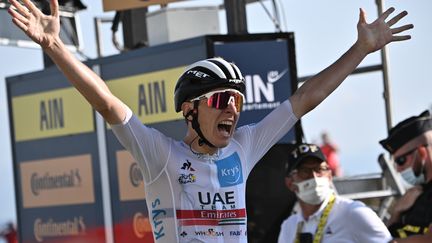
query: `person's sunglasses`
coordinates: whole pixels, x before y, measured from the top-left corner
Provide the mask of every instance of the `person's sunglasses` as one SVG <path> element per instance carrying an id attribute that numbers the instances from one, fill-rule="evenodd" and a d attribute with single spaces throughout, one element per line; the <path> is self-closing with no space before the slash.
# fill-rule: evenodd
<path id="1" fill-rule="evenodd" d="M 227 108 L 230 103 L 233 102 L 236 109 L 239 113 L 242 109 L 244 98 L 243 94 L 240 92 L 236 90 L 232 89 L 226 89 L 224 90 L 220 90 L 209 92 L 205 94 L 195 98 L 190 101 L 192 101 L 204 99 L 206 98 L 208 107 L 210 107 L 218 109 L 223 109 Z"/>
<path id="2" fill-rule="evenodd" d="M 293 175 L 296 174 L 300 177 L 302 178 L 306 178 L 312 174 L 312 172 L 314 172 L 318 175 L 321 176 L 325 174 L 323 173 L 330 171 L 330 168 L 327 166 L 319 166 L 311 168 L 305 167 L 300 167 L 296 169 L 295 169 L 289 174 Z"/>
<path id="3" fill-rule="evenodd" d="M 424 145 L 415 148 L 395 158 L 394 161 L 397 165 L 402 166 L 407 160 L 407 156 L 408 156 L 414 152 L 420 147 L 427 147 L 430 145 L 428 144 L 422 144 Z"/>
<path id="4" fill-rule="evenodd" d="M 407 161 L 407 157 L 411 154 L 417 150 L 417 147 L 395 158 L 394 161 L 397 165 L 401 166 Z"/>

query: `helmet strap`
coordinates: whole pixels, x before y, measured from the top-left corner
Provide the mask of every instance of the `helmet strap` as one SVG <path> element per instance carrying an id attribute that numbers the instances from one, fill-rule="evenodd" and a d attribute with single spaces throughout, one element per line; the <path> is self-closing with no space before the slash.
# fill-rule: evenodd
<path id="1" fill-rule="evenodd" d="M 198 144 L 199 146 L 203 146 L 204 143 L 210 147 L 214 148 L 215 146 L 206 139 L 203 134 L 200 128 L 200 125 L 198 121 L 198 110 L 199 100 L 195 100 L 193 104 L 193 109 L 191 110 L 185 115 L 186 119 L 190 116 L 192 116 L 192 121 L 191 119 L 192 124 L 192 128 L 195 130 L 199 137 Z"/>

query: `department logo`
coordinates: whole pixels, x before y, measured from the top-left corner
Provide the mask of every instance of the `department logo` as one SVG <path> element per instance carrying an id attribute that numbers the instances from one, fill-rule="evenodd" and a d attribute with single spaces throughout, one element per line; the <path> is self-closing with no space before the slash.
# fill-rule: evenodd
<path id="1" fill-rule="evenodd" d="M 193 174 L 180 174 L 179 178 L 178 179 L 179 183 L 181 184 L 185 184 L 192 183 L 196 182 L 196 176 Z"/>
<path id="2" fill-rule="evenodd" d="M 221 187 L 227 187 L 237 185 L 243 183 L 243 178 L 242 169 L 240 161 L 240 159 L 237 153 L 233 153 L 232 155 L 224 159 L 216 161 L 218 178 Z"/>
<path id="3" fill-rule="evenodd" d="M 277 84 L 277 82 L 284 79 L 289 81 L 290 77 L 287 75 L 289 71 L 288 68 L 281 71 L 277 70 L 271 70 L 267 72 L 266 76 L 261 73 L 250 74 L 245 76 L 246 90 L 246 98 L 245 102 L 243 106 L 243 111 L 273 109 L 279 106 L 280 104 L 285 98 L 276 92 L 283 84 Z"/>
<path id="4" fill-rule="evenodd" d="M 267 74 L 267 79 L 269 83 L 274 83 L 276 82 L 284 76 L 288 71 L 288 69 L 283 70 L 280 74 L 278 70 L 269 71 Z"/>
<path id="5" fill-rule="evenodd" d="M 196 175 L 192 173 L 180 173 L 180 175 L 178 179 L 178 182 L 181 184 L 185 184 L 192 183 L 196 182 Z M 196 170 L 192 167 L 192 163 L 188 160 L 185 161 L 180 169 L 184 171 L 190 172 L 194 172 Z"/>

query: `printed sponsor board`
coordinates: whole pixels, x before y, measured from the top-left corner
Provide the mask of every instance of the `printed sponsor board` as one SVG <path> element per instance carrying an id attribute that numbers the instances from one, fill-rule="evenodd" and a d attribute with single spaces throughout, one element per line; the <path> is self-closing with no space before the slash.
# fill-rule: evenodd
<path id="1" fill-rule="evenodd" d="M 238 125 L 239 126 L 257 122 L 264 118 L 265 116 L 291 96 L 293 89 L 292 85 L 294 81 L 293 68 L 294 59 L 290 61 L 288 40 L 280 39 L 278 40 L 261 40 L 215 41 L 214 48 L 215 56 L 221 56 L 227 60 L 235 62 L 239 67 L 245 79 L 246 84 L 245 101 Z M 288 143 L 295 141 L 295 134 L 293 128 L 289 133 L 282 138 L 279 142 Z"/>
<path id="2" fill-rule="evenodd" d="M 74 156 L 54 158 L 44 160 L 28 161 L 20 163 L 21 181 L 23 204 L 23 208 L 46 207 L 50 206 L 69 205 L 91 203 L 95 201 L 93 181 L 92 163 L 90 154 Z"/>
<path id="3" fill-rule="evenodd" d="M 137 163 L 127 150 L 120 150 L 115 152 L 115 164 L 117 165 L 116 178 L 112 181 L 118 183 L 117 190 L 113 190 L 113 203 L 114 237 L 115 242 L 153 242 L 153 235 L 147 211 L 145 197 L 145 192 L 143 179 L 141 171 Z"/>
<path id="4" fill-rule="evenodd" d="M 115 95 L 131 108 L 135 115 L 137 115 L 142 122 L 146 124 L 165 122 L 182 119 L 181 113 L 176 113 L 174 105 L 174 90 L 176 82 L 178 78 L 184 70 L 184 67 L 177 67 L 175 68 L 169 69 L 131 76 L 119 78 L 120 79 L 110 80 L 107 82 L 110 89 L 113 93 Z"/>
<path id="5" fill-rule="evenodd" d="M 18 142 L 36 139 L 48 138 L 69 135 L 73 135 L 88 132 L 92 132 L 94 128 L 93 110 L 86 100 L 73 88 L 66 88 L 45 92 L 35 93 L 27 95 L 17 96 L 12 98 L 12 108 L 15 139 Z"/>
<path id="6" fill-rule="evenodd" d="M 124 0 L 120 1 L 112 0 L 103 0 L 103 7 L 104 11 L 119 10 L 123 10 L 130 9 L 147 7 L 147 6 L 159 4 L 166 4 L 172 2 L 181 1 L 179 0 Z"/>
<path id="7" fill-rule="evenodd" d="M 41 218 L 37 218 L 34 222 L 34 237 L 37 242 L 41 242 L 48 241 L 55 237 L 61 237 L 65 238 L 72 237 L 83 236 L 86 234 L 87 228 L 84 217 L 82 216 L 77 216 L 72 218 L 58 221 L 52 218 L 46 219 Z"/>
<path id="8" fill-rule="evenodd" d="M 118 151 L 116 156 L 117 156 L 118 179 L 119 183 L 120 201 L 140 200 L 145 200 L 145 191 L 142 173 L 140 168 L 135 160 L 128 151 Z"/>

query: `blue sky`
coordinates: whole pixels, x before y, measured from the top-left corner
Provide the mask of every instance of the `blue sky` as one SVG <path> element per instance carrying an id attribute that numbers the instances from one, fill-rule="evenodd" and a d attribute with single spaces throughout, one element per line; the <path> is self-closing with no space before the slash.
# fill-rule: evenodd
<path id="1" fill-rule="evenodd" d="M 381 71 L 351 76 L 326 100 L 317 108 L 302 119 L 303 126 L 308 142 L 320 142 L 321 131 L 327 131 L 335 142 L 339 145 L 341 161 L 345 174 L 350 175 L 378 172 L 380 171 L 377 161 L 378 155 L 384 151 L 377 142 L 386 136 L 386 122 L 383 95 L 383 81 Z M 311 1 L 280 0 L 279 3 L 283 2 L 283 30 L 293 31 L 295 35 L 297 63 L 299 77 L 315 74 L 329 65 L 345 52 L 356 41 L 356 27 L 360 6 L 366 10 L 368 21 L 375 19 L 377 15 L 377 8 L 374 0 L 346 1 L 341 0 Z M 396 11 L 406 10 L 410 13 L 401 23 L 413 23 L 415 28 L 408 32 L 413 36 L 411 41 L 389 44 L 389 62 L 393 125 L 409 116 L 417 115 L 422 111 L 432 107 L 432 83 L 429 72 L 432 68 L 430 58 L 432 54 L 432 27 L 432 16 L 429 11 L 432 7 L 432 1 L 424 0 L 413 0 L 407 1 L 387 0 L 384 5 L 396 7 Z M 15 208 L 8 113 L 4 78 L 10 76 L 43 69 L 41 50 L 0 46 L 0 174 L 0 225 L 7 220 L 16 220 Z M 112 16 L 112 12 L 102 13 L 101 1 L 82 0 L 89 8 L 79 14 L 83 28 L 84 48 L 83 53 L 92 58 L 96 57 L 93 17 Z M 248 28 L 250 33 L 274 32 L 275 28 L 259 3 L 248 5 Z M 116 54 L 110 43 L 110 25 L 105 25 L 103 32 L 105 39 L 103 55 Z M 176 7 L 188 5 L 219 5 L 222 0 L 195 0 L 171 5 Z M 360 66 L 380 64 L 380 54 L 376 53 L 369 56 Z M 221 33 L 226 33 L 225 13 L 220 12 Z M 271 9 L 270 1 L 265 1 L 265 5 Z"/>

